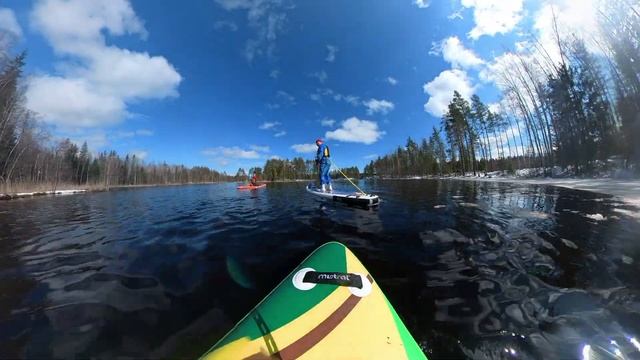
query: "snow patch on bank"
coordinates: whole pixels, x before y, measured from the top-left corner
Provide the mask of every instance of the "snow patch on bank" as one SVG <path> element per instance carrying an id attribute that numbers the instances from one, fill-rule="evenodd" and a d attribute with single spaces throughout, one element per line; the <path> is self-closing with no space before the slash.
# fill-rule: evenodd
<path id="1" fill-rule="evenodd" d="M 69 195 L 73 194 L 84 193 L 88 191 L 85 189 L 75 189 L 71 190 L 62 190 L 34 192 L 27 192 L 12 194 L 0 194 L 0 200 L 7 200 L 21 198 L 40 196 L 53 195 Z"/>

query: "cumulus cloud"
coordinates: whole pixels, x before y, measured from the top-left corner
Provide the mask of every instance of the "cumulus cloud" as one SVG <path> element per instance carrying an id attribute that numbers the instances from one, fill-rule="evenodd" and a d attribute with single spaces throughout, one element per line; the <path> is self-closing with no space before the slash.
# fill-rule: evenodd
<path id="1" fill-rule="evenodd" d="M 468 36 L 473 39 L 477 39 L 484 35 L 493 36 L 497 34 L 504 34 L 513 30 L 523 17 L 523 0 L 461 0 L 462 6 L 466 8 L 473 8 L 475 27 L 469 32 Z"/>
<path id="2" fill-rule="evenodd" d="M 428 8 L 430 4 L 430 0 L 414 0 L 413 3 L 420 8 Z"/>
<path id="3" fill-rule="evenodd" d="M 259 129 L 263 130 L 272 131 L 275 138 L 276 137 L 280 137 L 285 136 L 287 132 L 281 129 L 281 123 L 276 121 L 266 121 L 259 126 Z"/>
<path id="4" fill-rule="evenodd" d="M 328 45 L 326 46 L 327 50 L 327 55 L 325 59 L 325 61 L 330 62 L 334 62 L 336 58 L 336 55 L 338 51 L 339 50 L 337 46 L 332 45 Z"/>
<path id="5" fill-rule="evenodd" d="M 442 54 L 444 60 L 450 63 L 453 68 L 473 68 L 478 67 L 484 64 L 484 61 L 477 56 L 472 50 L 465 48 L 461 41 L 456 36 L 452 36 L 443 40 L 438 46 L 437 48 L 433 48 L 430 54 Z"/>
<path id="6" fill-rule="evenodd" d="M 272 122 L 266 121 L 259 126 L 259 129 L 264 130 L 268 130 L 273 129 L 278 126 L 282 124 L 281 123 L 276 121 Z"/>
<path id="7" fill-rule="evenodd" d="M 361 104 L 359 97 L 352 95 L 346 95 L 336 92 L 331 89 L 327 88 L 323 88 L 319 89 L 316 89 L 316 92 L 309 95 L 312 101 L 321 102 L 323 98 L 328 98 L 333 100 L 337 102 L 344 102 L 354 106 L 357 106 Z"/>
<path id="8" fill-rule="evenodd" d="M 145 129 L 139 129 L 135 131 L 135 134 L 141 136 L 152 136 L 154 135 L 154 131 L 153 130 Z"/>
<path id="9" fill-rule="evenodd" d="M 273 57 L 276 49 L 276 42 L 280 34 L 284 32 L 287 19 L 286 11 L 287 7 L 284 0 L 215 0 L 222 8 L 228 11 L 242 10 L 247 12 L 247 19 L 249 27 L 255 32 L 255 36 L 247 40 L 244 50 L 244 56 L 248 62 L 252 62 L 255 58 L 263 56 Z"/>
<path id="10" fill-rule="evenodd" d="M 183 78 L 163 56 L 152 56 L 145 52 L 135 52 L 106 44 L 105 33 L 115 36 L 135 33 L 144 39 L 147 35 L 142 22 L 135 14 L 129 2 L 125 0 L 68 1 L 56 0 L 40 0 L 34 7 L 31 14 L 31 23 L 36 30 L 42 33 L 58 55 L 62 55 L 72 60 L 59 65 L 63 72 L 58 75 L 36 75 L 27 80 L 26 98 L 28 107 L 39 114 L 45 122 L 63 126 L 98 127 L 111 125 L 122 121 L 128 114 L 126 110 L 128 103 L 148 99 L 159 99 L 178 96 L 177 87 Z"/>
<path id="11" fill-rule="evenodd" d="M 250 145 L 249 149 L 259 152 L 268 152 L 270 151 L 270 147 L 268 146 L 254 145 Z"/>
<path id="12" fill-rule="evenodd" d="M 567 0 L 558 0 L 551 3 L 546 3 L 535 13 L 533 27 L 537 33 L 540 43 L 549 54 L 552 60 L 556 63 L 560 61 L 560 52 L 558 48 L 553 26 L 553 16 L 555 12 L 558 31 L 561 37 L 577 36 L 579 38 L 584 39 L 587 47 L 590 52 L 598 54 L 602 54 L 602 49 L 597 43 L 592 40 L 600 35 L 598 20 L 598 12 L 600 8 L 598 5 L 598 0 L 584 0 L 579 2 Z"/>
<path id="13" fill-rule="evenodd" d="M 398 80 L 393 77 L 390 76 L 386 78 L 386 80 L 389 84 L 394 86 L 398 84 Z"/>
<path id="14" fill-rule="evenodd" d="M 5 8 L 0 8 L 0 34 L 4 32 L 4 33 L 8 33 L 11 37 L 17 38 L 21 38 L 23 33 L 22 29 L 19 24 L 16 18 L 14 13 L 11 9 Z"/>
<path id="15" fill-rule="evenodd" d="M 280 90 L 276 92 L 276 95 L 277 99 L 282 103 L 287 106 L 290 106 L 295 105 L 295 97 L 292 95 L 284 91 Z"/>
<path id="16" fill-rule="evenodd" d="M 305 144 L 295 144 L 291 146 L 291 149 L 295 151 L 297 153 L 313 153 L 317 151 L 317 145 L 312 143 L 309 143 Z"/>
<path id="17" fill-rule="evenodd" d="M 473 93 L 474 87 L 471 82 L 465 71 L 457 69 L 452 69 L 443 71 L 435 78 L 430 82 L 423 85 L 423 92 L 429 96 L 427 103 L 423 106 L 425 111 L 437 117 L 441 117 L 446 111 L 447 107 L 453 96 L 453 92 L 457 90 L 463 97 L 469 99 Z"/>
<path id="18" fill-rule="evenodd" d="M 368 120 L 362 120 L 356 117 L 351 117 L 343 122 L 340 128 L 333 131 L 326 132 L 325 136 L 326 138 L 345 142 L 350 142 L 368 144 L 372 144 L 379 140 L 386 132 L 380 130 L 376 122 Z"/>
<path id="19" fill-rule="evenodd" d="M 362 102 L 367 109 L 367 114 L 372 115 L 378 113 L 385 115 L 394 109 L 395 105 L 392 102 L 385 100 L 372 99 Z"/>
<path id="20" fill-rule="evenodd" d="M 325 83 L 328 77 L 327 73 L 323 70 L 323 71 L 316 72 L 309 74 L 309 76 L 315 78 L 321 83 Z"/>
<path id="21" fill-rule="evenodd" d="M 214 23 L 214 29 L 217 30 L 227 30 L 233 32 L 237 31 L 238 27 L 236 23 L 232 21 L 226 20 L 220 20 L 215 22 Z"/>
<path id="22" fill-rule="evenodd" d="M 137 159 L 142 160 L 143 160 L 148 157 L 149 152 L 145 150 L 133 150 L 132 152 L 131 150 L 131 155 L 135 156 Z"/>
<path id="23" fill-rule="evenodd" d="M 222 157 L 226 159 L 258 159 L 261 155 L 255 150 L 246 150 L 241 148 L 237 146 L 231 147 L 222 147 L 208 148 L 202 151 L 203 155 L 209 156 Z"/>
<path id="24" fill-rule="evenodd" d="M 333 127 L 335 123 L 335 120 L 333 119 L 327 118 L 323 118 L 325 119 L 321 119 L 320 122 L 321 126 L 326 127 Z"/>

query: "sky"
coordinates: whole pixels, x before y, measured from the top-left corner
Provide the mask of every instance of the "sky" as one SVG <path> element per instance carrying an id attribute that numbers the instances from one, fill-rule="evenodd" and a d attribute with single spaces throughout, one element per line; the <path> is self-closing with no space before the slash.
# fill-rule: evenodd
<path id="1" fill-rule="evenodd" d="M 410 137 L 419 140 L 430 135 L 432 127 L 440 125 L 440 118 L 455 89 L 467 98 L 476 93 L 487 103 L 498 103 L 501 95 L 493 73 L 514 53 L 525 51 L 533 35 L 552 48 L 551 4 L 560 23 L 580 32 L 594 27 L 594 1 L 542 0 L 352 0 L 348 1 L 226 0 L 161 1 L 149 0 L 3 0 L 0 4 L 0 31 L 10 36 L 0 37 L 0 47 L 12 39 L 12 52 L 27 50 L 24 84 L 26 104 L 57 138 L 69 138 L 78 144 L 86 140 L 93 151 L 113 149 L 121 153 L 132 153 L 150 162 L 206 166 L 234 173 L 240 167 L 262 166 L 268 158 L 314 157 L 316 138 L 323 137 L 331 147 L 333 161 L 339 166 L 363 166 L 374 158 L 393 151 Z"/>

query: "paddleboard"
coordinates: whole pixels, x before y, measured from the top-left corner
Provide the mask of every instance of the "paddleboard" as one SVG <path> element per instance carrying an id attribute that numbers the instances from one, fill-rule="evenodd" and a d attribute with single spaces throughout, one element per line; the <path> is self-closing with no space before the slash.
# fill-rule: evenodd
<path id="1" fill-rule="evenodd" d="M 350 205 L 369 206 L 374 206 L 379 204 L 379 198 L 377 195 L 365 194 L 357 192 L 349 192 L 333 191 L 329 193 L 328 192 L 324 192 L 316 187 L 312 184 L 309 184 L 306 189 L 309 193 L 315 196 L 322 198 L 340 202 L 345 203 Z"/>
<path id="2" fill-rule="evenodd" d="M 242 190 L 250 190 L 257 189 L 261 188 L 266 187 L 266 184 L 261 184 L 256 186 L 248 185 L 241 185 L 237 187 L 237 189 Z"/>
<path id="3" fill-rule="evenodd" d="M 349 249 L 337 242 L 330 242 L 319 247 L 308 257 L 229 332 L 204 355 L 203 359 L 417 359 L 427 359 L 424 354 L 370 273 Z"/>

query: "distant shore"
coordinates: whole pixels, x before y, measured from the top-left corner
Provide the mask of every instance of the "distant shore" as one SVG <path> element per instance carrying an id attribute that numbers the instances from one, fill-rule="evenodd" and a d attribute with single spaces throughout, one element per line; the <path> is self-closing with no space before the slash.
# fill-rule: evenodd
<path id="1" fill-rule="evenodd" d="M 421 179 L 475 181 L 488 182 L 499 182 L 538 185 L 548 185 L 605 194 L 614 196 L 623 201 L 640 207 L 640 179 L 585 178 L 557 178 L 539 177 L 535 178 L 517 177 L 505 177 L 501 176 L 495 177 L 467 176 L 433 176 L 411 176 L 399 178 L 380 178 L 384 180 L 417 180 Z M 18 192 L 6 193 L 0 193 L 0 200 L 8 200 L 44 196 L 78 194 L 92 192 L 98 192 L 137 188 L 171 186 L 196 185 L 216 184 L 222 182 L 200 182 L 194 183 L 153 184 L 135 185 L 118 185 L 106 187 L 102 185 L 81 186 L 69 184 L 60 185 L 54 190 L 50 190 L 54 187 L 44 185 L 31 187 Z M 292 179 L 288 180 L 258 181 L 262 183 L 294 183 L 314 181 L 310 179 Z"/>
<path id="2" fill-rule="evenodd" d="M 18 191 L 6 193 L 0 193 L 0 200 L 9 200 L 42 196 L 65 195 L 77 194 L 93 192 L 98 192 L 113 191 L 127 189 L 170 186 L 195 185 L 217 184 L 222 182 L 195 182 L 193 183 L 180 183 L 158 184 L 124 185 L 114 185 L 108 186 L 92 184 L 94 185 L 84 185 L 62 184 L 55 188 L 57 190 L 51 190 L 55 187 L 44 185 L 28 186 L 24 187 Z"/>
<path id="3" fill-rule="evenodd" d="M 469 177 L 458 176 L 454 177 L 444 177 L 441 179 L 449 179 L 469 181 L 498 182 L 539 185 L 548 185 L 605 194 L 614 196 L 625 202 L 638 206 L 640 206 L 640 179 L 623 179 L 601 178 L 528 178 L 506 177 L 495 177 L 491 178 L 481 177 Z"/>

